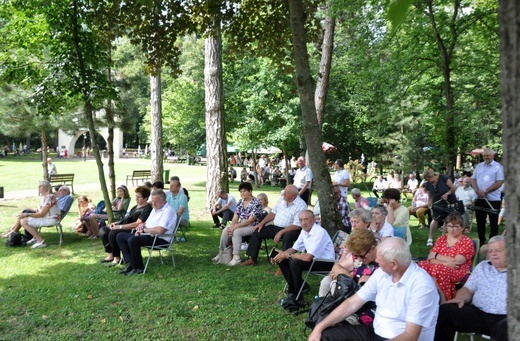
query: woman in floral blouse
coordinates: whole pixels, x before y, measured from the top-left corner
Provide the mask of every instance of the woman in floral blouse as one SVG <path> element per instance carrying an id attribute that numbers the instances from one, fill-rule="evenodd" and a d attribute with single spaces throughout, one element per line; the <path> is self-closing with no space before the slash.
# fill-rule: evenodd
<path id="1" fill-rule="evenodd" d="M 223 250 L 225 250 L 231 241 L 233 249 L 233 259 L 227 264 L 230 266 L 235 266 L 240 264 L 240 251 L 243 237 L 251 235 L 253 231 L 253 226 L 257 225 L 262 219 L 262 215 L 263 209 L 262 205 L 258 199 L 252 195 L 253 188 L 250 182 L 242 182 L 239 186 L 239 190 L 241 198 L 238 204 L 230 226 L 223 229 L 221 234 L 219 254 L 212 259 L 215 263 L 219 262 Z"/>

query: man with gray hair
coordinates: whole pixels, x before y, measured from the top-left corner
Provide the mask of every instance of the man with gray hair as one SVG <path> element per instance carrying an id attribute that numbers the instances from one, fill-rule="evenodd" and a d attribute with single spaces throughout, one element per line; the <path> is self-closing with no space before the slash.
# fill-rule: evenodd
<path id="1" fill-rule="evenodd" d="M 369 280 L 352 296 L 335 309 L 327 318 L 317 324 L 309 337 L 311 341 L 326 340 L 383 340 L 397 338 L 411 340 L 433 340 L 439 307 L 439 296 L 434 282 L 430 275 L 414 263 L 407 243 L 402 238 L 390 237 L 379 244 L 377 248 L 376 261 L 380 267 L 371 275 Z M 369 301 L 375 301 L 377 307 L 373 325 L 353 325 L 342 322 Z"/>
<path id="2" fill-rule="evenodd" d="M 454 340 L 455 331 L 479 333 L 489 335 L 494 340 L 508 340 L 507 327 L 507 261 L 506 242 L 504 236 L 494 236 L 489 241 L 488 261 L 483 261 L 476 266 L 465 284 L 457 293 L 455 297 L 440 306 L 435 336 L 435 341 Z"/>
<path id="3" fill-rule="evenodd" d="M 498 235 L 498 213 L 501 207 L 501 193 L 500 188 L 504 181 L 504 175 L 503 166 L 499 163 L 494 161 L 495 151 L 489 148 L 485 148 L 482 153 L 484 161 L 478 164 L 472 177 L 472 186 L 479 198 L 475 201 L 475 213 L 480 244 L 484 246 L 486 239 L 485 233 L 486 231 L 486 220 L 489 219 L 490 229 L 489 238 Z M 495 209 L 496 213 L 489 212 L 489 209 Z M 479 209 L 484 208 L 485 210 Z"/>
<path id="4" fill-rule="evenodd" d="M 361 191 L 357 188 L 353 188 L 351 191 L 351 195 L 354 200 L 354 207 L 355 209 L 359 208 L 370 209 L 370 204 L 368 200 L 364 197 L 361 196 Z"/>

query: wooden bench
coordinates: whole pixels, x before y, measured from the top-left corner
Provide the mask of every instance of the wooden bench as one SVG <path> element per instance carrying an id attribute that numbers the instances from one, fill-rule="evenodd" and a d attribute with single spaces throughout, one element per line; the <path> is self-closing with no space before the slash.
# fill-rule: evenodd
<path id="1" fill-rule="evenodd" d="M 52 186 L 54 186 L 60 184 L 66 185 L 71 187 L 71 191 L 73 195 L 74 193 L 73 182 L 74 178 L 74 174 L 55 174 L 50 176 L 50 182 Z"/>
<path id="2" fill-rule="evenodd" d="M 134 183 L 136 181 L 150 180 L 151 178 L 151 171 L 149 170 L 137 170 L 133 171 L 132 175 L 127 175 L 126 180 L 126 184 L 128 187 L 128 181 L 130 180 L 132 181 L 132 185 L 135 186 Z"/>

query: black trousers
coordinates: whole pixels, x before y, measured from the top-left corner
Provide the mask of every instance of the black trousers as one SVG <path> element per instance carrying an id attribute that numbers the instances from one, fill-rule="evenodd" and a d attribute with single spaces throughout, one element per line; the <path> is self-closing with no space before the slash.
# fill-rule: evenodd
<path id="1" fill-rule="evenodd" d="M 376 341 L 389 340 L 375 334 L 373 327 L 361 324 L 359 325 L 352 325 L 346 322 L 328 328 L 323 331 L 322 335 L 321 340 L 328 341 L 346 340 L 353 341 Z"/>
<path id="2" fill-rule="evenodd" d="M 212 216 L 215 225 L 220 225 L 219 216 L 222 217 L 222 225 L 226 225 L 228 221 L 229 221 L 233 218 L 234 212 L 229 209 L 226 210 Z"/>
<path id="3" fill-rule="evenodd" d="M 310 193 L 310 189 L 308 188 L 300 195 L 299 195 L 302 200 L 307 204 L 308 204 Z"/>
<path id="4" fill-rule="evenodd" d="M 144 270 L 143 260 L 141 253 L 141 246 L 151 246 L 155 238 L 149 235 L 145 235 L 135 236 L 134 234 L 124 233 L 119 233 L 116 238 L 118 244 L 123 254 L 126 263 L 129 263 L 131 268 L 134 269 Z M 161 245 L 169 243 L 165 239 L 157 238 L 156 245 Z"/>
<path id="5" fill-rule="evenodd" d="M 507 328 L 507 316 L 503 315 L 489 314 L 484 312 L 471 304 L 465 304 L 461 309 L 455 304 L 451 303 L 449 304 L 442 304 L 439 309 L 439 314 L 436 327 L 435 340 L 438 341 L 453 340 L 456 331 L 461 332 L 470 332 L 489 335 L 493 339 L 499 341 L 508 341 Z"/>
<path id="6" fill-rule="evenodd" d="M 297 295 L 303 283 L 302 272 L 310 268 L 312 261 L 304 261 L 296 259 L 290 260 L 290 261 L 286 259 L 279 264 L 280 268 L 288 285 L 288 293 L 291 294 Z M 313 267 L 313 270 L 320 271 L 328 271 L 332 269 L 334 263 L 330 262 L 316 262 Z M 302 299 L 301 295 L 300 297 L 296 297 L 296 299 Z"/>
<path id="7" fill-rule="evenodd" d="M 273 239 L 277 233 L 284 229 L 277 226 L 271 225 L 267 225 L 262 228 L 260 232 L 256 231 L 251 235 L 251 237 L 246 254 L 251 257 L 251 259 L 257 264 L 258 256 L 259 252 L 262 246 L 262 239 Z M 288 232 L 283 235 L 282 244 L 282 250 L 286 250 L 292 247 L 292 246 L 297 239 L 300 233 L 301 229 L 294 231 Z"/>
<path id="8" fill-rule="evenodd" d="M 484 245 L 486 240 L 486 235 L 485 237 L 486 229 L 486 220 L 489 216 L 490 229 L 489 238 L 498 235 L 498 213 L 491 213 L 476 209 L 475 212 L 476 219 L 478 232 L 478 236 L 480 241 L 480 245 Z M 475 202 L 475 206 L 480 207 L 489 208 L 488 203 L 483 199 L 477 199 Z M 488 201 L 494 209 L 500 210 L 501 206 L 501 201 Z"/>
<path id="9" fill-rule="evenodd" d="M 99 236 L 101 240 L 105 250 L 105 252 L 110 253 L 116 258 L 120 258 L 120 249 L 118 244 L 116 238 L 119 233 L 131 233 L 131 230 L 125 229 L 120 229 L 112 230 L 107 226 L 103 226 L 99 232 Z"/>

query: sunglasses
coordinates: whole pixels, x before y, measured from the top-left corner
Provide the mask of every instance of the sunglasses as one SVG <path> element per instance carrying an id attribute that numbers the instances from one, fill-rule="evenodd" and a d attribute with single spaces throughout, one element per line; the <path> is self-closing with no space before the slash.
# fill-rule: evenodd
<path id="1" fill-rule="evenodd" d="M 370 250 L 366 251 L 364 255 L 360 255 L 352 254 L 355 258 L 364 259 L 365 259 L 368 254 L 372 249 L 373 248 L 369 249 Z"/>

